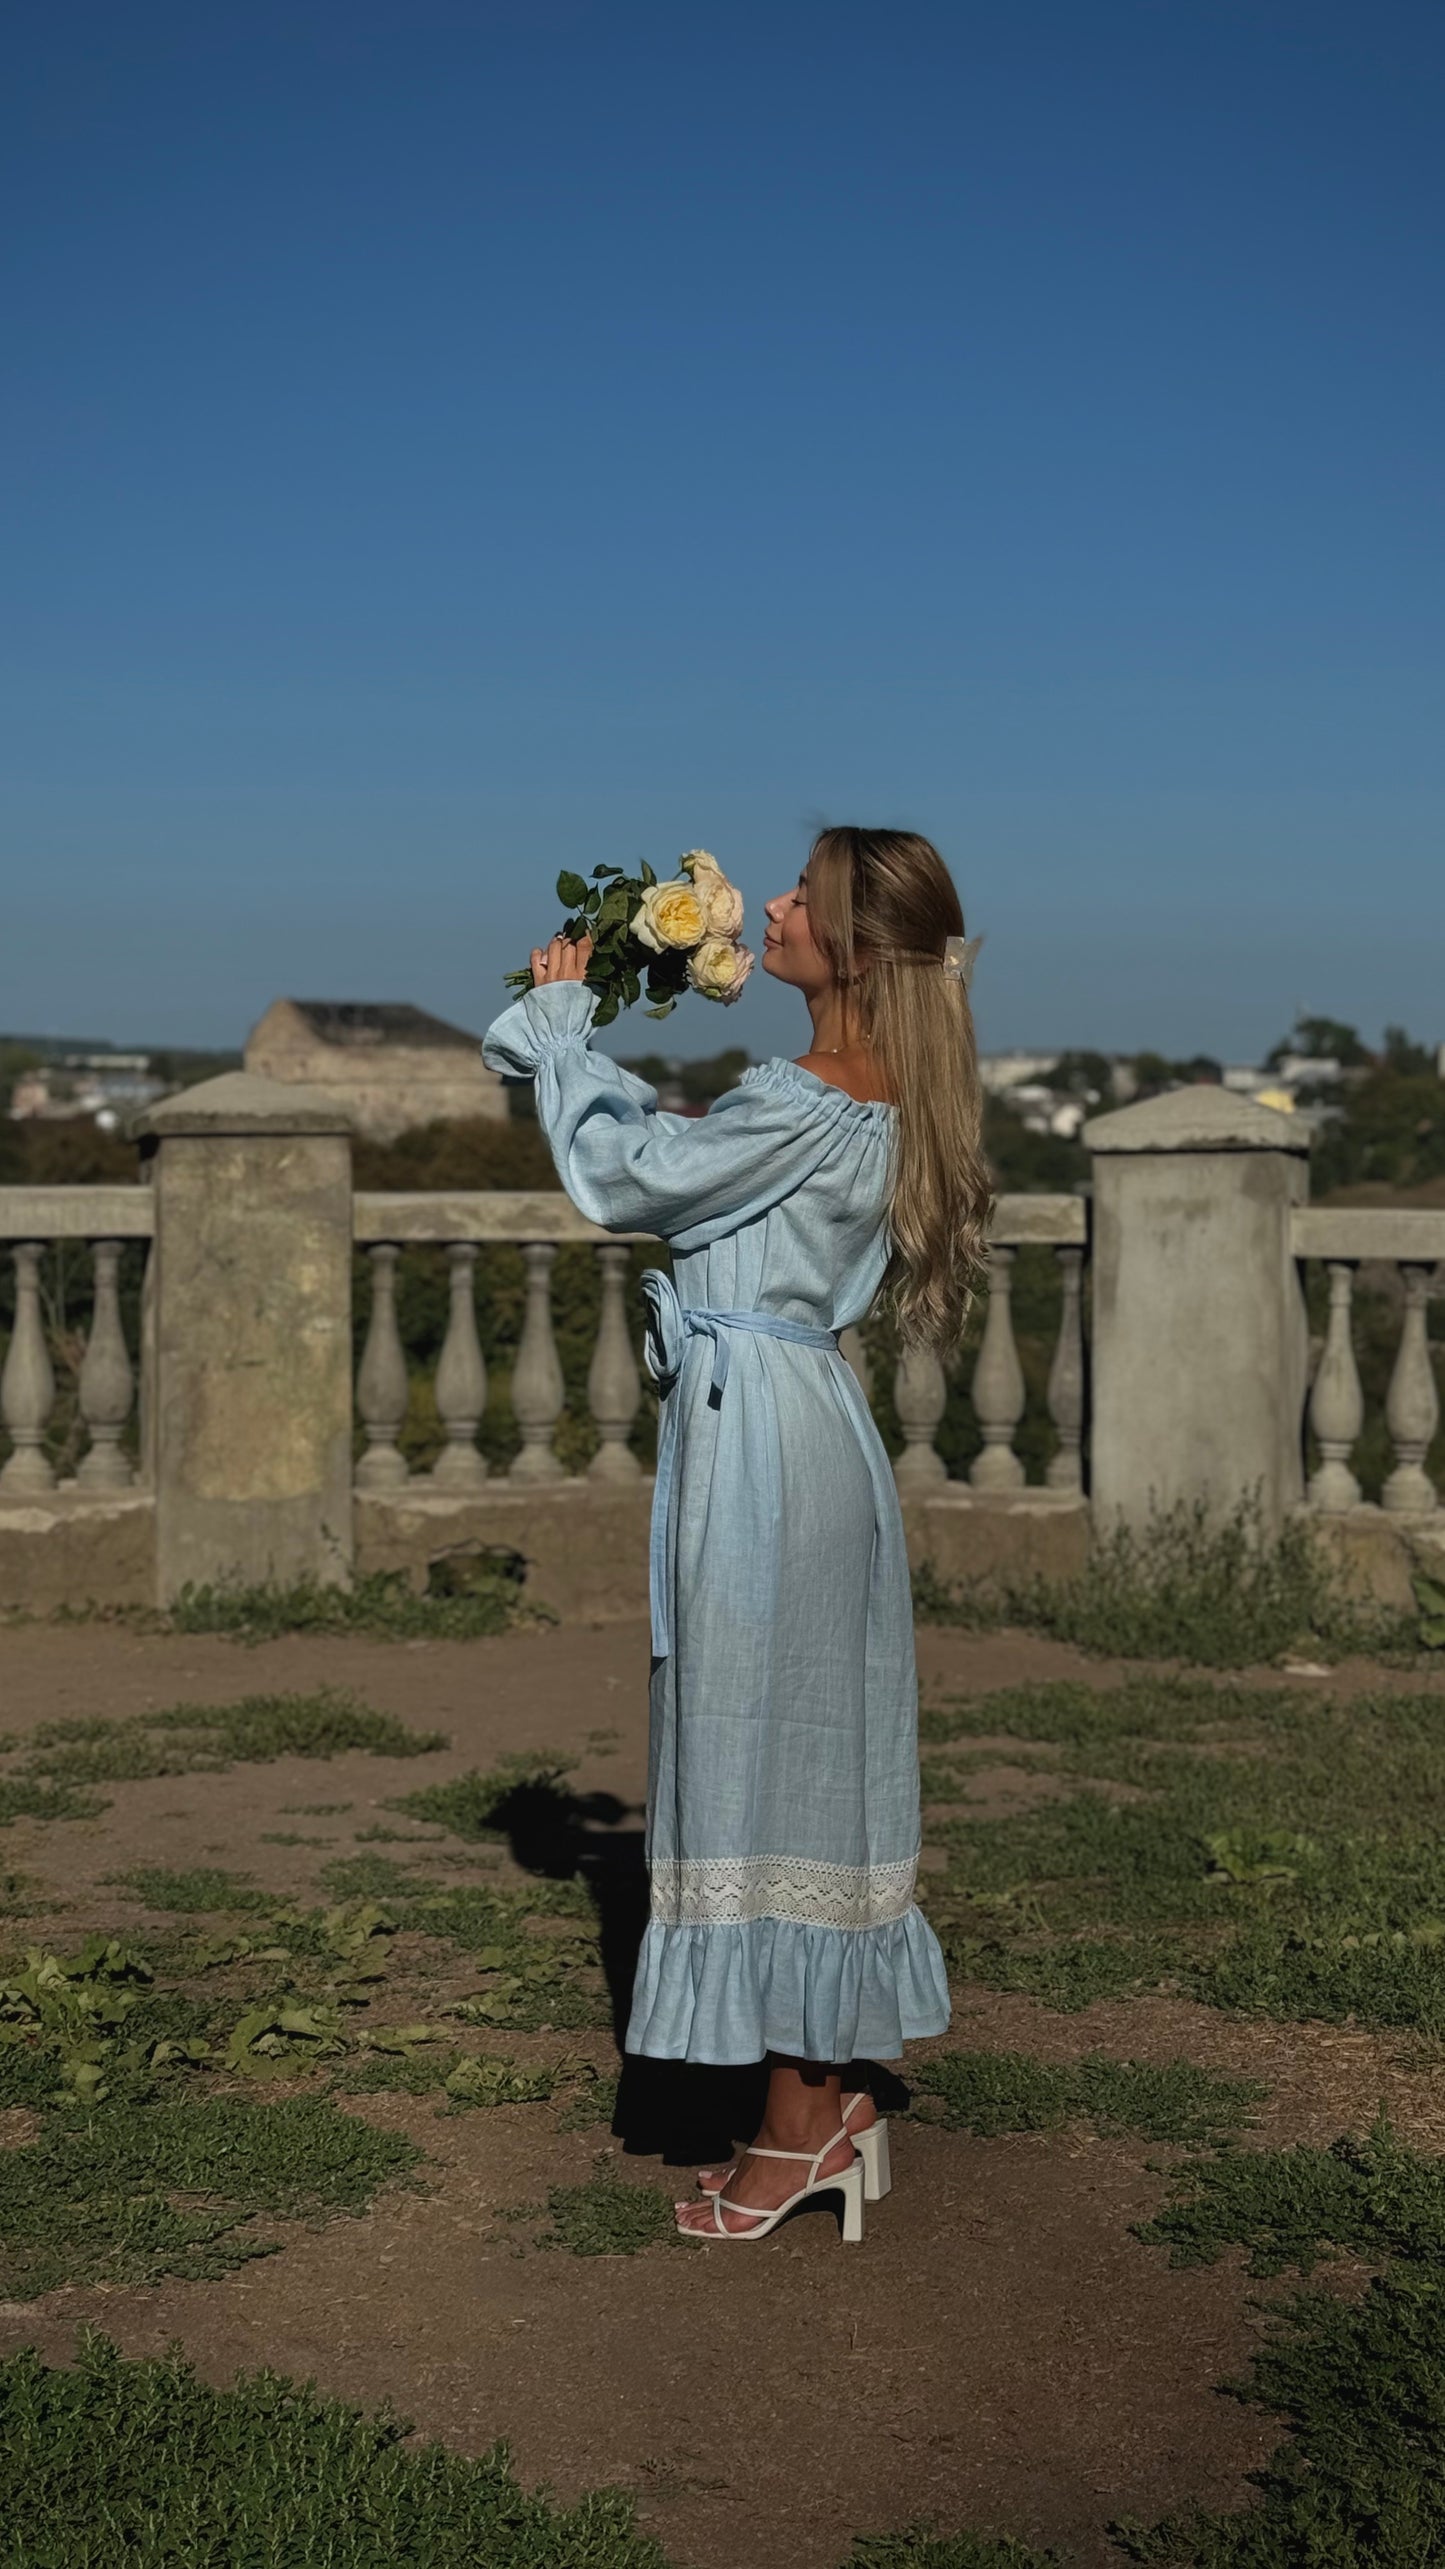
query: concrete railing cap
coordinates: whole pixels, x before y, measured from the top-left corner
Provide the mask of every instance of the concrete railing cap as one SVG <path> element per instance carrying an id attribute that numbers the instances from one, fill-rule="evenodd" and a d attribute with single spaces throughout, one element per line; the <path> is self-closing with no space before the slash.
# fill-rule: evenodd
<path id="1" fill-rule="evenodd" d="M 1211 1085 L 1199 1084 L 1163 1094 L 1085 1122 L 1081 1139 L 1096 1154 L 1254 1151 L 1271 1150 L 1307 1156 L 1311 1145 L 1310 1127 L 1303 1119 Z"/>
<path id="2" fill-rule="evenodd" d="M 250 1134 L 348 1134 L 353 1127 L 345 1106 L 327 1092 L 307 1084 L 277 1081 L 246 1072 L 230 1072 L 188 1088 L 149 1110 L 137 1123 L 138 1134 L 156 1137 Z"/>

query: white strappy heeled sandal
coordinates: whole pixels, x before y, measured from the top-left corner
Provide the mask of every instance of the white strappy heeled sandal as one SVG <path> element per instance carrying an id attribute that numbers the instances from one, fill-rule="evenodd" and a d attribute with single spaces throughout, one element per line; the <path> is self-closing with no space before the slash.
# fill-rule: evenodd
<path id="1" fill-rule="evenodd" d="M 851 2134 L 863 2164 L 864 2194 L 866 2202 L 878 2202 L 891 2191 L 891 2159 L 886 2118 L 880 2115 L 872 2126 Z M 698 2182 L 701 2192 L 715 2194 L 725 2184 L 730 2170 L 700 2170 Z M 843 2098 L 842 2120 L 844 2132 L 848 2134 L 852 2115 L 867 2096 L 867 2091 L 858 2091 Z M 715 2174 L 718 2179 L 717 2187 L 709 2186 L 705 2180 Z"/>
<path id="2" fill-rule="evenodd" d="M 841 2141 L 852 2138 L 844 2127 L 814 2154 L 752 2146 L 741 2155 L 800 2162 L 809 2169 L 805 2182 L 779 2206 L 767 2211 L 723 2201 L 721 2190 L 711 2195 L 712 2227 L 700 2228 L 681 2222 L 680 2213 L 696 2207 L 677 2203 L 679 2235 L 706 2243 L 747 2241 L 765 2238 L 806 2199 L 836 2191 L 843 2197 L 842 2239 L 852 2245 L 863 2239 L 864 2169 L 857 2151 L 848 2167 L 823 2178 L 818 2173 L 822 2162 Z M 743 2230 L 727 2226 L 725 2213 L 752 2225 Z"/>

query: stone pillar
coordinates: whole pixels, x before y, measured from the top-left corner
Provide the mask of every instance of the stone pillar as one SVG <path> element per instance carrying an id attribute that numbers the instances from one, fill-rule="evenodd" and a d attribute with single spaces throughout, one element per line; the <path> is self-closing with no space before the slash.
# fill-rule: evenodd
<path id="1" fill-rule="evenodd" d="M 314 1089 L 236 1072 L 208 1081 L 157 1106 L 143 1124 L 155 1193 L 152 1447 L 156 1505 L 159 1603 L 168 1606 L 185 1585 L 345 1584 L 352 1565 L 351 1171 L 346 1110 Z"/>
<path id="2" fill-rule="evenodd" d="M 1153 1512 L 1200 1502 L 1221 1518 L 1257 1496 L 1267 1533 L 1303 1495 L 1302 1428 L 1308 1349 L 1304 1301 L 1291 1246 L 1291 1212 L 1308 1194 L 1308 1131 L 1295 1118 L 1214 1087 L 1198 1085 L 1091 1120 L 1082 1135 L 1094 1158 L 1091 1490 L 1095 1530 L 1105 1533 L 1122 1521 L 1141 1528 Z"/>

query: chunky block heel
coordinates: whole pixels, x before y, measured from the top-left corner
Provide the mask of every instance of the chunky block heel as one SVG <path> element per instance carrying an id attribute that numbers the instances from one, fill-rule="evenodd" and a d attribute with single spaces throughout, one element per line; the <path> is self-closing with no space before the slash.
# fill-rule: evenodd
<path id="1" fill-rule="evenodd" d="M 866 2201 L 876 2202 L 887 2196 L 891 2189 L 891 2160 L 887 2122 L 881 2119 L 874 2125 L 854 2135 L 862 2166 Z"/>

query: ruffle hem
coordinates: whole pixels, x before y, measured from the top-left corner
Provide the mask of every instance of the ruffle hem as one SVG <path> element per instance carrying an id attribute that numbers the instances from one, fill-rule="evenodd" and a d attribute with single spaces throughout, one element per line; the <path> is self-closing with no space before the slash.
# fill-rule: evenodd
<path id="1" fill-rule="evenodd" d="M 840 1930 L 766 1918 L 742 1924 L 648 1925 L 640 1952 L 626 2050 L 648 2056 L 716 2065 L 752 2063 L 772 2052 L 819 2063 L 898 2059 L 907 2042 L 941 2034 L 951 2021 L 943 1954 L 921 1911 L 914 1906 L 901 1919 L 877 1928 Z"/>

